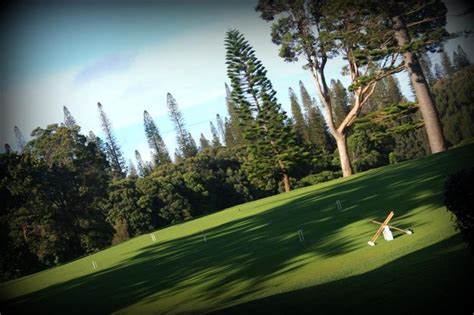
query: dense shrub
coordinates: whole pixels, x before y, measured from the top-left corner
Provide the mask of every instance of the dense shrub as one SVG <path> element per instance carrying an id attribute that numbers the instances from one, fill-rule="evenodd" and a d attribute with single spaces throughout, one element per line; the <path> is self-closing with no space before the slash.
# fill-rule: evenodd
<path id="1" fill-rule="evenodd" d="M 450 176 L 446 181 L 445 186 L 445 191 L 444 202 L 448 210 L 452 213 L 455 218 L 455 224 L 457 229 L 459 230 L 470 247 L 474 251 L 473 241 L 474 239 L 474 189 L 472 183 L 474 183 L 474 168 L 467 170 L 463 170 Z"/>
<path id="2" fill-rule="evenodd" d="M 342 175 L 341 171 L 323 171 L 317 174 L 312 174 L 305 177 L 301 179 L 298 183 L 297 187 L 304 187 L 324 182 L 335 179 L 342 176 Z"/>

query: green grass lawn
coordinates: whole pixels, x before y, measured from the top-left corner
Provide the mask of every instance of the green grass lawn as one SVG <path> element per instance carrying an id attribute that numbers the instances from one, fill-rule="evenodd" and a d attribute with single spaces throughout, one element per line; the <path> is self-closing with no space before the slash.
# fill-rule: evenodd
<path id="1" fill-rule="evenodd" d="M 474 290 L 474 259 L 453 227 L 453 223 L 442 202 L 444 181 L 448 175 L 460 169 L 474 166 L 474 145 L 468 145 L 445 153 L 382 168 L 233 207 L 217 213 L 155 232 L 156 242 L 148 235 L 137 237 L 122 244 L 61 266 L 6 283 L 0 284 L 1 314 L 31 313 L 64 314 L 115 313 L 201 313 L 210 312 L 255 314 L 336 313 L 343 312 L 360 314 L 388 312 L 409 314 L 442 312 L 471 314 L 474 310 L 471 294 Z M 367 245 L 378 226 L 368 221 L 375 219 L 382 221 L 391 209 L 396 213 L 391 224 L 415 230 L 413 236 L 394 232 L 395 239 L 388 243 L 380 237 L 375 248 Z M 297 232 L 301 228 L 306 241 L 300 243 Z M 337 211 L 336 200 L 341 200 L 343 210 Z M 98 269 L 92 269 L 92 261 L 96 262 Z M 203 232 L 207 239 L 204 243 Z"/>

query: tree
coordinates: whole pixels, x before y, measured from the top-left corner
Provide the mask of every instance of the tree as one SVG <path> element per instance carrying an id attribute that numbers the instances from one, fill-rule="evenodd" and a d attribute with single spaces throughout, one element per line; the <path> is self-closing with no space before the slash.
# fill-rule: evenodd
<path id="1" fill-rule="evenodd" d="M 388 75 L 401 71 L 403 65 L 397 64 L 397 55 L 389 53 L 386 48 L 389 35 L 382 27 L 386 21 L 380 16 L 371 14 L 371 6 L 365 7 L 362 3 L 355 1 L 336 1 L 326 2 L 312 1 L 308 3 L 304 1 L 282 1 L 260 0 L 256 8 L 264 20 L 271 21 L 278 17 L 277 21 L 272 25 L 272 41 L 280 47 L 280 57 L 289 62 L 297 61 L 302 56 L 306 62 L 305 69 L 309 69 L 326 114 L 326 121 L 330 132 L 336 141 L 343 177 L 353 174 L 347 149 L 346 137 L 347 130 L 356 118 L 374 90 L 377 82 Z M 348 64 L 343 69 L 344 73 L 350 75 L 352 85 L 348 88 L 353 94 L 352 106 L 342 121 L 338 125 L 334 113 L 335 109 L 331 99 L 331 94 L 326 80 L 325 69 L 328 60 L 341 54 Z"/>
<path id="2" fill-rule="evenodd" d="M 308 144 L 310 142 L 309 139 L 308 127 L 307 126 L 297 97 L 295 93 L 292 88 L 289 88 L 289 93 L 292 115 L 295 128 L 295 132 L 298 138 L 300 143 L 304 143 Z"/>
<path id="3" fill-rule="evenodd" d="M 93 143 L 103 154 L 106 154 L 106 150 L 105 143 L 103 142 L 101 138 L 96 136 L 93 131 L 89 131 L 88 137 L 87 138 L 87 142 Z"/>
<path id="4" fill-rule="evenodd" d="M 128 164 L 129 164 L 128 170 L 129 168 L 129 172 L 128 176 L 133 178 L 137 178 L 138 177 L 138 173 L 136 168 L 132 160 L 130 159 Z"/>
<path id="5" fill-rule="evenodd" d="M 436 63 L 434 67 L 434 75 L 436 80 L 442 79 L 443 77 L 443 72 L 442 68 L 440 64 Z"/>
<path id="6" fill-rule="evenodd" d="M 445 29 L 447 7 L 439 0 L 427 2 L 422 0 L 402 1 L 390 0 L 386 6 L 379 6 L 390 19 L 392 28 L 399 50 L 403 56 L 405 68 L 407 69 L 411 83 L 415 91 L 416 96 L 424 122 L 432 154 L 434 153 L 445 151 L 446 147 L 441 127 L 435 105 L 426 79 L 417 56 L 416 52 L 429 50 L 433 51 L 448 35 Z"/>
<path id="7" fill-rule="evenodd" d="M 4 146 L 5 153 L 8 154 L 12 153 L 13 151 L 11 147 L 8 143 L 5 143 Z"/>
<path id="8" fill-rule="evenodd" d="M 225 143 L 225 127 L 224 122 L 219 114 L 216 114 L 216 120 L 218 133 L 221 140 L 220 142 L 223 143 Z"/>
<path id="9" fill-rule="evenodd" d="M 167 101 L 169 116 L 174 124 L 177 135 L 177 144 L 178 148 L 176 153 L 184 158 L 192 157 L 196 155 L 198 151 L 197 147 L 194 140 L 191 135 L 186 129 L 184 119 L 176 101 L 169 92 L 167 95 Z"/>
<path id="10" fill-rule="evenodd" d="M 144 177 L 150 174 L 151 172 L 151 167 L 148 163 L 144 162 L 139 151 L 137 150 L 135 150 L 135 158 L 137 162 L 138 172 L 138 174 L 142 177 Z"/>
<path id="11" fill-rule="evenodd" d="M 316 100 L 311 98 L 302 81 L 299 81 L 300 93 L 303 106 L 305 110 L 305 117 L 306 123 L 308 127 L 309 141 L 319 150 L 324 153 L 328 153 L 332 150 L 332 146 L 330 142 L 330 136 L 327 130 L 325 121 L 323 116 L 317 105 Z"/>
<path id="12" fill-rule="evenodd" d="M 1 221 L 9 222 L 4 225 L 10 236 L 5 241 L 8 245 L 8 249 L 15 251 L 8 254 L 26 258 L 25 263 L 35 264 L 35 268 L 25 266 L 20 262 L 22 272 L 29 272 L 36 268 L 56 265 L 82 255 L 96 251 L 110 244 L 112 237 L 112 227 L 106 223 L 102 203 L 106 195 L 109 178 L 106 159 L 95 144 L 79 133 L 79 127 L 68 128 L 52 124 L 45 129 L 37 128 L 31 133 L 33 138 L 27 145 L 28 149 L 20 155 L 14 154 L 8 155 L 1 168 L 8 181 L 0 183 L 0 191 L 8 193 L 5 211 L 1 213 Z"/>
<path id="13" fill-rule="evenodd" d="M 472 192 L 472 183 L 474 179 L 474 168 L 462 170 L 448 177 L 445 183 L 444 202 L 448 211 L 452 212 L 452 217 L 455 218 L 455 223 L 456 229 L 460 231 L 464 239 L 474 254 L 474 218 L 473 213 L 474 195 Z"/>
<path id="14" fill-rule="evenodd" d="M 291 190 L 289 173 L 292 167 L 301 151 L 295 144 L 295 137 L 288 123 L 288 119 L 278 103 L 272 86 L 266 75 L 266 70 L 256 57 L 254 51 L 241 33 L 236 30 L 229 30 L 225 38 L 227 74 L 231 81 L 232 91 L 232 98 L 236 106 L 240 121 L 242 125 L 249 155 L 246 160 L 246 165 L 253 181 L 264 187 L 272 179 L 275 171 L 281 176 L 286 193 Z"/>
<path id="15" fill-rule="evenodd" d="M 128 226 L 128 222 L 124 219 L 118 219 L 115 223 L 114 227 L 115 231 L 116 231 L 112 240 L 112 245 L 115 245 L 123 242 L 129 239 Z"/>
<path id="16" fill-rule="evenodd" d="M 152 152 L 152 155 L 155 166 L 167 163 L 171 163 L 171 159 L 165 144 L 159 132 L 159 131 L 150 114 L 145 110 L 144 113 L 144 125 L 146 137 L 150 148 Z"/>
<path id="17" fill-rule="evenodd" d="M 221 147 L 221 144 L 219 138 L 219 134 L 216 128 L 212 122 L 212 120 L 210 123 L 210 127 L 213 138 L 212 139 L 212 145 L 214 148 Z"/>
<path id="18" fill-rule="evenodd" d="M 66 106 L 63 106 L 64 120 L 64 126 L 67 126 L 65 127 L 70 128 L 76 125 L 76 121 Z"/>
<path id="19" fill-rule="evenodd" d="M 455 69 L 448 54 L 444 49 L 443 52 L 441 54 L 441 65 L 443 70 L 444 78 L 451 78 L 455 71 Z"/>
<path id="20" fill-rule="evenodd" d="M 110 183 L 108 198 L 106 203 L 107 215 L 107 219 L 111 224 L 118 225 L 126 222 L 129 235 L 133 237 L 147 232 L 152 229 L 151 212 L 149 209 L 140 207 L 138 202 L 142 195 L 140 191 L 137 187 L 137 179 L 132 177 L 128 177 L 123 179 L 115 179 Z M 117 229 L 117 233 L 121 232 Z"/>
<path id="21" fill-rule="evenodd" d="M 18 126 L 14 126 L 14 131 L 17 143 L 20 150 L 21 151 L 23 151 L 25 147 L 26 143 L 25 139 L 21 131 Z"/>
<path id="22" fill-rule="evenodd" d="M 455 71 L 459 71 L 469 66 L 471 63 L 467 55 L 464 51 L 460 45 L 457 46 L 457 51 L 453 51 L 453 64 Z"/>
<path id="23" fill-rule="evenodd" d="M 474 137 L 474 97 L 472 93 L 474 89 L 474 66 L 471 65 L 457 72 L 449 79 L 439 79 L 433 86 L 433 93 L 439 112 L 445 138 L 448 146 L 458 145 L 464 140 Z"/>
<path id="24" fill-rule="evenodd" d="M 114 135 L 111 123 L 106 114 L 101 103 L 98 103 L 99 118 L 100 118 L 102 128 L 105 135 L 106 142 L 106 154 L 112 169 L 112 175 L 117 178 L 124 177 L 126 173 L 125 161 L 122 154 L 121 149 Z"/>
<path id="25" fill-rule="evenodd" d="M 201 133 L 200 140 L 200 145 L 201 151 L 207 149 L 211 147 L 209 142 L 204 135 L 204 134 Z"/>
<path id="26" fill-rule="evenodd" d="M 232 98 L 232 94 L 227 84 L 225 84 L 226 96 L 226 103 L 229 116 L 229 123 L 228 127 L 229 131 L 229 135 L 232 134 L 232 141 L 236 146 L 244 144 L 244 139 L 243 134 L 242 127 L 240 123 L 240 119 L 237 113 L 237 108 L 235 103 Z M 226 145 L 228 145 L 227 142 L 226 140 Z"/>
<path id="27" fill-rule="evenodd" d="M 418 55 L 420 65 L 422 69 L 424 75 L 430 87 L 432 86 L 435 80 L 435 77 L 431 69 L 432 67 L 432 63 L 430 57 L 427 52 L 420 52 Z"/>
<path id="28" fill-rule="evenodd" d="M 334 123 L 336 127 L 340 126 L 346 116 L 349 112 L 349 97 L 347 91 L 340 80 L 331 80 L 330 95 L 332 107 L 332 114 L 334 118 Z"/>
<path id="29" fill-rule="evenodd" d="M 230 121 L 229 121 L 226 116 L 224 125 L 225 133 L 225 143 L 226 147 L 231 148 L 237 146 L 237 141 L 236 137 L 234 133 L 234 130 Z"/>

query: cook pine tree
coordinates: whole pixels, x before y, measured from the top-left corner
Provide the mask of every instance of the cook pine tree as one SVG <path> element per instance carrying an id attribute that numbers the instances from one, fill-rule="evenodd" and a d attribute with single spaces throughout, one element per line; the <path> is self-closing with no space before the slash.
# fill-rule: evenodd
<path id="1" fill-rule="evenodd" d="M 168 151 L 159 131 L 153 119 L 146 109 L 144 112 L 144 125 L 145 133 L 149 147 L 150 147 L 152 155 L 154 165 L 157 166 L 162 164 L 166 164 L 171 163 L 171 159 L 169 155 Z"/>
<path id="2" fill-rule="evenodd" d="M 102 128 L 105 138 L 105 152 L 108 160 L 110 164 L 113 177 L 117 178 L 121 178 L 125 177 L 127 171 L 125 161 L 119 144 L 114 134 L 111 123 L 106 114 L 100 102 L 98 105 L 99 116 Z"/>
<path id="3" fill-rule="evenodd" d="M 275 92 L 270 81 L 266 76 L 266 71 L 261 62 L 256 58 L 254 50 L 238 30 L 228 30 L 225 40 L 227 72 L 232 88 L 232 99 L 234 103 L 247 145 L 248 155 L 245 162 L 251 180 L 260 185 L 264 186 L 273 178 L 276 173 L 283 183 L 285 192 L 291 191 L 290 176 L 290 171 L 302 150 L 296 145 L 296 137 L 288 122 L 288 118 L 277 101 Z"/>
<path id="4" fill-rule="evenodd" d="M 167 104 L 168 108 L 169 116 L 173 123 L 176 131 L 177 147 L 175 153 L 175 159 L 180 160 L 184 158 L 194 157 L 198 152 L 196 144 L 189 131 L 187 131 L 184 119 L 182 114 L 174 97 L 169 93 L 167 95 Z"/>

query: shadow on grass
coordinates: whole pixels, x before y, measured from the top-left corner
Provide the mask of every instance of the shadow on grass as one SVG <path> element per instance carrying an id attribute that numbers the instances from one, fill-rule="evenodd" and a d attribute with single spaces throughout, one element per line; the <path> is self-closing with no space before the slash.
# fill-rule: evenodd
<path id="1" fill-rule="evenodd" d="M 463 247 L 461 238 L 457 235 L 433 245 L 395 260 L 375 270 L 359 275 L 316 286 L 275 295 L 214 312 L 214 314 L 351 314 L 355 312 L 361 314 L 471 314 L 474 309 L 474 303 L 472 299 L 474 272 L 473 268 L 474 262 L 473 256 L 467 251 Z"/>
<path id="2" fill-rule="evenodd" d="M 0 310 L 6 313 L 40 313 L 57 314 L 110 313 L 121 310 L 135 303 L 154 303 L 163 298 L 168 299 L 168 305 L 162 309 L 158 308 L 157 313 L 173 312 L 174 308 L 185 303 L 209 303 L 208 309 L 250 298 L 265 288 L 265 281 L 300 268 L 307 263 L 298 256 L 308 253 L 328 258 L 345 254 L 364 247 L 376 229 L 368 220 L 384 218 L 390 210 L 396 210 L 393 224 L 416 228 L 427 223 L 418 220 L 417 216 L 422 211 L 430 211 L 441 206 L 442 188 L 446 176 L 465 165 L 469 165 L 474 157 L 471 151 L 461 148 L 459 152 L 431 156 L 420 161 L 412 161 L 382 169 L 374 170 L 346 181 L 339 180 L 317 191 L 306 189 L 289 196 L 285 204 L 253 216 L 243 217 L 239 211 L 229 212 L 229 216 L 236 216 L 234 221 L 206 230 L 207 242 L 203 241 L 203 236 L 199 233 L 140 248 L 134 256 L 119 265 L 33 292 L 8 301 Z M 378 277 L 383 278 L 381 284 L 386 285 L 385 269 L 396 274 L 396 262 L 374 272 L 372 283 L 376 286 Z M 368 221 L 356 232 L 347 233 L 347 226 L 360 221 Z M 304 231 L 305 243 L 299 243 L 297 232 L 300 228 Z M 348 280 L 345 285 L 364 286 L 361 280 Z M 405 284 L 397 282 L 395 277 L 393 290 L 403 290 Z M 336 210 L 336 200 L 342 200 L 343 211 Z M 337 282 L 327 286 L 337 295 Z M 437 247 L 430 247 L 425 254 L 435 254 Z M 376 296 L 383 300 L 391 294 L 382 293 Z M 364 293 L 354 289 L 354 299 Z M 430 275 L 435 277 L 437 270 L 430 270 Z M 306 303 L 312 304 L 309 294 Z M 343 299 L 352 299 L 344 293 Z M 226 295 L 229 290 L 233 292 L 231 296 Z M 370 296 L 365 298 L 368 304 Z"/>

